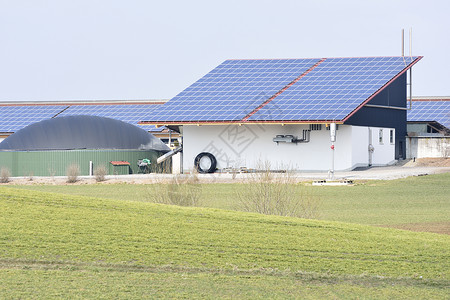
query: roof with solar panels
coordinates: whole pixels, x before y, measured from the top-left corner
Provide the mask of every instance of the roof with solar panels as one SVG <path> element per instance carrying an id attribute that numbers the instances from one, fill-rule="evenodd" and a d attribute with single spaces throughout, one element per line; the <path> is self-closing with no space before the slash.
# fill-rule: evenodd
<path id="1" fill-rule="evenodd" d="M 147 112 L 139 124 L 170 125 L 197 124 L 225 124 L 236 123 L 240 124 L 261 123 L 328 123 L 332 122 L 343 123 L 351 116 L 396 79 L 403 74 L 423 57 L 419 56 L 397 56 L 395 57 L 362 57 L 307 59 L 256 59 L 226 60 L 203 77 L 166 103 Z"/>
<path id="2" fill-rule="evenodd" d="M 407 116 L 408 122 L 434 122 L 438 123 L 443 126 L 448 130 L 450 130 L 450 97 L 413 97 L 412 101 L 411 108 L 408 112 Z"/>
<path id="3" fill-rule="evenodd" d="M 159 132 L 163 130 L 163 127 L 157 128 L 151 125 L 139 125 L 138 123 L 149 109 L 162 104 L 168 100 L 106 100 L 104 101 L 66 101 L 44 102 L 39 101 L 33 102 L 30 101 L 0 102 L 0 133 L 10 133 L 15 132 L 29 125 L 43 120 L 66 116 L 83 115 L 106 117 L 116 119 L 142 128 L 151 132 Z"/>

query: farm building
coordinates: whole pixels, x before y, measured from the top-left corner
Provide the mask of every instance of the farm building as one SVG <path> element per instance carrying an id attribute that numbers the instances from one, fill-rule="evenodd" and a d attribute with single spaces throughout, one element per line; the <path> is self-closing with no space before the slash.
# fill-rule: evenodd
<path id="1" fill-rule="evenodd" d="M 0 102 L 0 142 L 5 138 L 17 131 L 29 125 L 46 119 L 55 118 L 59 116 L 80 115 L 88 115 L 112 118 L 118 120 L 137 126 L 148 131 L 168 144 L 170 139 L 176 140 L 178 135 L 170 131 L 165 127 L 155 128 L 155 126 L 148 126 L 138 124 L 145 112 L 155 106 L 163 104 L 167 100 L 129 100 L 113 101 L 52 101 L 48 102 L 36 101 L 30 101 Z"/>
<path id="2" fill-rule="evenodd" d="M 0 167 L 5 167 L 9 169 L 13 176 L 58 176 L 65 175 L 69 166 L 74 165 L 78 167 L 81 175 L 92 175 L 95 167 L 103 166 L 108 174 L 126 174 L 155 171 L 164 171 L 155 169 L 162 167 L 156 165 L 156 159 L 170 150 L 163 142 L 146 131 L 133 125 L 118 120 L 102 117 L 78 115 L 53 118 L 31 124 L 11 135 L 0 143 Z M 145 164 L 138 165 L 138 161 L 147 160 Z"/>
<path id="3" fill-rule="evenodd" d="M 450 157 L 450 97 L 414 97 L 411 102 L 411 108 L 408 112 L 407 135 L 407 158 L 442 157 Z"/>
<path id="4" fill-rule="evenodd" d="M 188 171 L 200 165 L 200 171 L 212 172 L 216 169 L 240 168 L 255 169 L 262 162 L 270 161 L 272 169 L 291 168 L 301 171 L 318 170 L 349 170 L 359 167 L 374 165 L 387 165 L 406 157 L 407 71 L 423 57 L 389 57 L 327 58 L 319 59 L 227 60 L 165 104 L 150 110 L 140 124 L 165 126 L 180 132 L 183 142 L 183 170 Z"/>

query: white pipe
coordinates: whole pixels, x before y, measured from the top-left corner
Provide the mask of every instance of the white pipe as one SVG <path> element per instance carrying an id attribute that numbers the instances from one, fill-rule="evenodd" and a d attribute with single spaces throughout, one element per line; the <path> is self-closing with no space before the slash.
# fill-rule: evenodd
<path id="1" fill-rule="evenodd" d="M 335 146 L 334 144 L 336 140 L 336 123 L 331 123 L 330 126 L 330 132 L 331 148 L 332 152 L 331 163 L 331 168 L 329 174 L 330 179 L 333 180 L 334 180 L 334 174 L 335 168 L 334 164 L 335 158 Z"/>
<path id="2" fill-rule="evenodd" d="M 409 72 L 410 73 L 409 80 L 410 81 L 409 85 L 410 93 L 409 91 L 410 100 L 409 98 L 410 105 L 409 110 L 413 109 L 412 108 L 412 67 L 410 67 Z"/>
<path id="3" fill-rule="evenodd" d="M 412 57 L 412 28 L 410 28 L 410 35 L 409 40 L 410 38 L 409 43 L 410 41 L 409 46 L 409 56 Z"/>
<path id="4" fill-rule="evenodd" d="M 404 29 L 402 29 L 402 51 L 401 54 L 402 52 L 401 56 L 404 56 Z"/>
<path id="5" fill-rule="evenodd" d="M 409 79 L 410 83 L 409 84 L 410 92 L 409 90 L 410 101 L 410 105 L 409 110 L 413 109 L 412 108 L 412 67 L 410 67 L 409 72 L 410 74 Z M 412 60 L 412 28 L 410 28 L 410 47 L 409 54 Z"/>
<path id="6" fill-rule="evenodd" d="M 157 158 L 157 164 L 159 164 L 163 162 L 174 155 L 182 151 L 182 146 L 179 146 L 179 147 L 166 153 L 163 155 Z"/>
<path id="7" fill-rule="evenodd" d="M 171 147 L 171 129 L 169 129 L 169 135 L 168 146 Z"/>

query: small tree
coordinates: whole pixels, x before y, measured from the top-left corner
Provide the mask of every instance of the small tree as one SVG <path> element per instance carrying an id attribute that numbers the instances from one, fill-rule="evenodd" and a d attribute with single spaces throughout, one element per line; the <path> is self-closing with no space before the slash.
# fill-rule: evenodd
<path id="1" fill-rule="evenodd" d="M 102 164 L 103 165 L 99 165 L 94 168 L 94 172 L 95 180 L 98 182 L 105 181 L 105 177 L 107 174 L 107 170 L 106 166 Z"/>
<path id="2" fill-rule="evenodd" d="M 78 165 L 76 164 L 72 164 L 70 165 L 69 165 L 66 172 L 67 176 L 67 182 L 70 183 L 75 183 L 78 179 L 79 174 L 80 176 L 80 169 Z"/>
<path id="3" fill-rule="evenodd" d="M 5 167 L 1 167 L 0 172 L 0 183 L 8 183 L 10 180 L 11 173 L 9 169 Z"/>

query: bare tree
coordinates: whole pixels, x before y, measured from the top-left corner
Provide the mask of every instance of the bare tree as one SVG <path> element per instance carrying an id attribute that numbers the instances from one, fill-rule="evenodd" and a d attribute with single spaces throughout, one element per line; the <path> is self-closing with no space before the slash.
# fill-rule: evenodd
<path id="1" fill-rule="evenodd" d="M 70 183 L 75 183 L 78 179 L 79 174 L 80 176 L 80 169 L 78 165 L 76 164 L 72 164 L 70 165 L 69 165 L 66 172 L 67 176 L 67 182 Z"/>
<path id="2" fill-rule="evenodd" d="M 297 184 L 292 170 L 279 171 L 275 172 L 271 171 L 269 162 L 259 164 L 257 172 L 250 173 L 244 183 L 244 187 L 237 190 L 237 198 L 239 199 L 240 209 L 251 212 L 256 212 L 269 215 L 275 215 L 308 218 L 317 218 L 320 201 L 319 197 L 315 196 L 310 189 L 301 184 Z"/>
<path id="3" fill-rule="evenodd" d="M 5 167 L 1 167 L 0 172 L 0 183 L 8 183 L 10 180 L 11 173 L 9 169 Z"/>
<path id="4" fill-rule="evenodd" d="M 98 183 L 99 182 L 105 181 L 105 177 L 107 174 L 107 169 L 105 165 L 104 164 L 100 164 L 102 165 L 99 165 L 94 168 L 94 173 L 95 179 Z"/>

